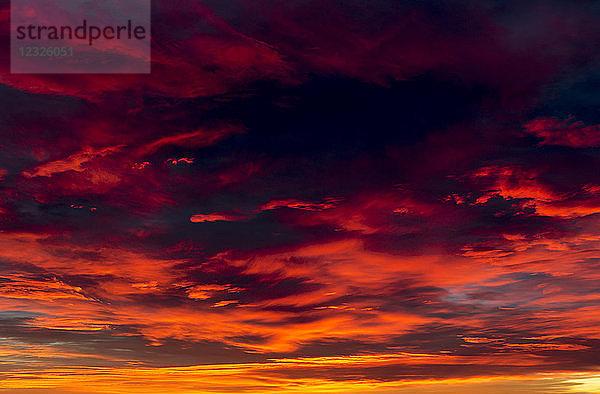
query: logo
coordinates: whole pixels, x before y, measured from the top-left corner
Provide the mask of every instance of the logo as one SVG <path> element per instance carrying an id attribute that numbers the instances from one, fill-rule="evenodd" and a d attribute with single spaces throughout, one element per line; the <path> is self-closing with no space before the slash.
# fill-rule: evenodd
<path id="1" fill-rule="evenodd" d="M 151 57 L 150 0 L 11 0 L 11 72 L 40 74 L 57 73 L 62 74 L 85 73 L 140 73 L 145 74 L 150 73 Z"/>

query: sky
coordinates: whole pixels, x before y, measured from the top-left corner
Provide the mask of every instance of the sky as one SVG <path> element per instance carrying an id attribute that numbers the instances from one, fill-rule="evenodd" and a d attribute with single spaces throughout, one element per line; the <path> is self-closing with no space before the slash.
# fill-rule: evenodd
<path id="1" fill-rule="evenodd" d="M 0 5 L 0 369 L 0 393 L 482 393 L 600 393 L 600 49 L 600 3 L 593 1 L 548 1 L 257 0 L 156 1 L 152 3 L 152 74 L 11 74 L 9 67 L 9 4 Z"/>

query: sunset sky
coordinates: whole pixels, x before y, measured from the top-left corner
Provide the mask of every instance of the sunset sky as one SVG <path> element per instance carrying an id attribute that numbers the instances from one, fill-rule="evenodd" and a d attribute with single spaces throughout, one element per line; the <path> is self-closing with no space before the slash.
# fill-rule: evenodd
<path id="1" fill-rule="evenodd" d="M 443 1 L 357 0 L 157 0 L 152 2 L 152 74 L 10 74 L 9 1 L 0 3 L 0 393 L 124 394 L 129 393 L 599 393 L 600 385 L 600 5 L 597 1 L 447 0 Z"/>

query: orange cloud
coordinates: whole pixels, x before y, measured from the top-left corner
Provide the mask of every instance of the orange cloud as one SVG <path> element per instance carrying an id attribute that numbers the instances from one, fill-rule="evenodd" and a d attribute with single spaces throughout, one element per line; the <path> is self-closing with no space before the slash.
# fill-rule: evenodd
<path id="1" fill-rule="evenodd" d="M 190 219 L 191 222 L 196 223 L 208 222 L 227 221 L 237 221 L 242 220 L 247 217 L 243 214 L 235 212 L 215 212 L 208 214 L 199 214 L 193 215 Z"/>
<path id="2" fill-rule="evenodd" d="M 491 179 L 495 185 L 482 196 L 476 200 L 476 204 L 485 204 L 494 196 L 499 196 L 508 199 L 526 199 L 521 205 L 522 208 L 533 208 L 538 215 L 563 218 L 575 218 L 600 213 L 600 198 L 598 198 L 596 186 L 592 185 L 585 186 L 582 191 L 588 194 L 585 199 L 570 199 L 568 193 L 558 193 L 540 181 L 541 174 L 538 170 L 506 166 L 489 166 L 480 169 L 472 175 L 476 179 Z"/>
<path id="3" fill-rule="evenodd" d="M 295 199 L 279 200 L 273 200 L 267 203 L 263 204 L 260 208 L 262 210 L 271 210 L 283 207 L 295 209 L 305 210 L 312 211 L 321 211 L 333 208 L 337 206 L 340 200 L 333 198 L 328 198 L 325 202 L 321 203 L 317 203 L 301 201 Z"/>
<path id="4" fill-rule="evenodd" d="M 371 356 L 277 360 L 267 363 L 226 364 L 203 366 L 159 368 L 137 367 L 105 368 L 38 368 L 33 380 L 31 371 L 21 370 L 0 373 L 5 389 L 17 390 L 21 389 L 38 390 L 50 393 L 66 391 L 109 394 L 164 392 L 182 394 L 186 393 L 207 392 L 222 394 L 234 392 L 262 393 L 266 392 L 279 393 L 372 393 L 454 393 L 458 391 L 465 393 L 501 393 L 518 391 L 532 394 L 542 392 L 553 393 L 578 392 L 582 382 L 588 390 L 596 385 L 593 375 L 585 372 L 517 375 L 513 374 L 480 376 L 463 378 L 432 379 L 411 377 L 396 381 L 390 381 L 358 376 L 350 381 L 335 375 L 335 371 L 351 367 L 355 369 L 384 367 L 401 368 L 414 362 L 433 363 L 451 359 L 447 356 L 408 354 L 400 356 L 375 355 Z M 494 359 L 482 360 L 474 359 L 475 363 L 483 363 Z M 323 370 L 330 371 L 331 377 L 323 376 Z M 311 377 L 292 377 L 299 376 L 315 376 Z"/>
<path id="5" fill-rule="evenodd" d="M 120 145 L 97 149 L 88 148 L 81 152 L 76 153 L 62 160 L 53 161 L 39 166 L 30 171 L 26 171 L 22 174 L 28 178 L 41 177 L 50 177 L 56 174 L 63 173 L 69 171 L 81 172 L 85 170 L 85 164 L 97 158 L 102 158 L 117 152 L 123 148 L 123 145 Z"/>

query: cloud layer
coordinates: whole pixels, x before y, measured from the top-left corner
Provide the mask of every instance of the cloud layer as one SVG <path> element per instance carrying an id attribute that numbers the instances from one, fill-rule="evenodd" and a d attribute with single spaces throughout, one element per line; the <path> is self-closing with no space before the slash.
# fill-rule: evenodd
<path id="1" fill-rule="evenodd" d="M 314 392 L 596 392 L 600 345 L 600 223 L 599 124 L 597 91 L 599 57 L 592 44 L 600 39 L 597 3 L 582 0 L 577 7 L 561 2 L 446 1 L 429 4 L 419 2 L 297 1 L 275 3 L 239 1 L 191 1 L 153 3 L 153 75 L 10 75 L 5 57 L 0 65 L 0 391 L 54 392 Z M 8 21 L 6 5 L 0 19 Z"/>

